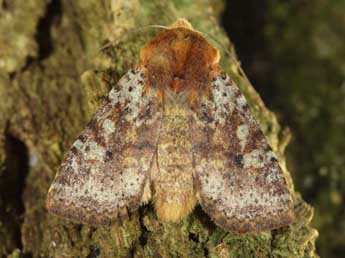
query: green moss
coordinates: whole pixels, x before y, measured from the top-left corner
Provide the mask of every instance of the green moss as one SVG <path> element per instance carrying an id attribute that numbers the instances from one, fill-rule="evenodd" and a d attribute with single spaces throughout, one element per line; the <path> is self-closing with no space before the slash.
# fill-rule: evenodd
<path id="1" fill-rule="evenodd" d="M 26 64 L 27 58 L 37 57 L 37 44 L 35 37 L 36 28 L 40 19 L 44 14 L 47 3 L 44 1 L 34 0 L 24 1 L 25 2 L 17 1 L 6 1 L 6 9 L 4 3 L 0 10 L 0 69 L 8 73 L 16 72 Z"/>
<path id="2" fill-rule="evenodd" d="M 6 257 L 9 258 L 21 258 L 22 256 L 22 254 L 20 250 L 19 249 L 15 249 L 11 254 Z"/>

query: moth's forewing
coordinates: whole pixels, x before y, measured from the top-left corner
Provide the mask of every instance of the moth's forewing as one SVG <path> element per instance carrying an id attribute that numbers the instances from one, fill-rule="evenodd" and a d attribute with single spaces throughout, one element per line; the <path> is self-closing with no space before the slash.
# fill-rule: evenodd
<path id="1" fill-rule="evenodd" d="M 287 225 L 293 220 L 292 200 L 284 176 L 277 159 L 249 108 L 246 99 L 231 79 L 224 73 L 219 73 L 210 85 L 211 96 L 201 96 L 200 107 L 196 113 L 192 131 L 194 132 L 193 140 L 194 146 L 195 174 L 197 182 L 199 202 L 204 209 L 216 223 L 227 229 L 245 233 L 272 229 Z"/>
<path id="2" fill-rule="evenodd" d="M 153 91 L 145 92 L 145 86 L 146 70 L 142 68 L 130 71 L 119 81 L 118 86 L 111 91 L 107 99 L 97 112 L 84 131 L 74 143 L 63 162 L 61 168 L 52 184 L 48 194 L 47 207 L 49 211 L 62 217 L 87 224 L 105 224 L 116 218 L 128 209 L 133 210 L 139 206 L 143 198 L 144 186 L 148 183 L 148 176 L 157 144 L 159 124 L 162 116 L 161 107 L 156 95 Z M 145 201 L 150 198 L 150 193 L 145 193 Z"/>

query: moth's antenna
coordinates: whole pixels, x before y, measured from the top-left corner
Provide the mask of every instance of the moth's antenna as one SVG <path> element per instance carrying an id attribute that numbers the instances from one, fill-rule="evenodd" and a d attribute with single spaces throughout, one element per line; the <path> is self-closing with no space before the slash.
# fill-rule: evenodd
<path id="1" fill-rule="evenodd" d="M 168 26 L 160 25 L 148 25 L 144 26 L 140 26 L 143 28 L 147 28 L 145 27 L 152 28 L 158 28 L 165 29 L 169 29 L 169 27 Z"/>
<path id="2" fill-rule="evenodd" d="M 119 38 L 117 41 L 121 41 L 124 38 L 129 34 L 135 33 L 141 31 L 142 29 L 151 28 L 168 29 L 169 29 L 169 27 L 161 25 L 143 25 L 145 26 L 141 26 L 128 30 L 126 34 Z M 109 42 L 100 48 L 100 52 L 101 51 L 111 46 L 114 42 Z"/>

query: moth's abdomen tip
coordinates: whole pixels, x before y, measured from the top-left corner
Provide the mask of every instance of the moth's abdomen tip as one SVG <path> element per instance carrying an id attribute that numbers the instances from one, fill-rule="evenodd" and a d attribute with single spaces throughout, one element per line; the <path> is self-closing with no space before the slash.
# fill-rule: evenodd
<path id="1" fill-rule="evenodd" d="M 157 185 L 157 190 L 156 194 L 154 198 L 154 206 L 158 217 L 160 221 L 169 222 L 178 222 L 182 220 L 182 219 L 190 214 L 196 206 L 197 202 L 196 196 L 189 194 L 189 188 L 177 189 L 174 191 L 179 193 L 175 195 L 172 192 L 173 187 L 169 189 L 161 185 Z"/>
<path id="2" fill-rule="evenodd" d="M 175 222 L 175 223 L 180 221 L 191 213 L 195 206 L 195 202 L 193 201 L 194 202 L 170 203 L 165 203 L 161 202 L 158 206 L 156 201 L 155 206 L 155 207 L 157 215 L 160 221 L 167 222 Z"/>

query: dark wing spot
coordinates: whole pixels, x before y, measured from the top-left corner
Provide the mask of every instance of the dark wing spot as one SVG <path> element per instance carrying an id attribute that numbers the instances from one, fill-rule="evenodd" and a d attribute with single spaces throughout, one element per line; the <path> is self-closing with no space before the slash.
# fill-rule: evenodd
<path id="1" fill-rule="evenodd" d="M 245 112 L 246 111 L 249 109 L 249 105 L 247 103 L 243 105 L 242 108 Z"/>
<path id="2" fill-rule="evenodd" d="M 264 149 L 265 152 L 267 152 L 271 150 L 271 147 L 267 145 Z"/>
<path id="3" fill-rule="evenodd" d="M 71 146 L 73 147 L 69 150 L 75 155 L 79 152 L 78 151 L 77 148 L 75 146 Z"/>
<path id="4" fill-rule="evenodd" d="M 278 161 L 275 157 L 271 157 L 270 161 L 273 162 L 277 162 Z"/>
<path id="5" fill-rule="evenodd" d="M 111 150 L 107 150 L 105 153 L 104 161 L 106 162 L 112 159 L 113 155 L 113 152 Z"/>
<path id="6" fill-rule="evenodd" d="M 83 134 L 78 137 L 78 138 L 81 142 L 85 143 L 85 142 L 87 139 L 87 137 Z"/>
<path id="7" fill-rule="evenodd" d="M 221 75 L 221 79 L 224 80 L 225 80 L 227 76 L 226 77 L 226 73 L 222 72 Z"/>
<path id="8" fill-rule="evenodd" d="M 243 168 L 244 164 L 243 163 L 243 155 L 239 154 L 234 156 L 234 161 L 237 167 L 238 166 L 239 168 Z"/>

